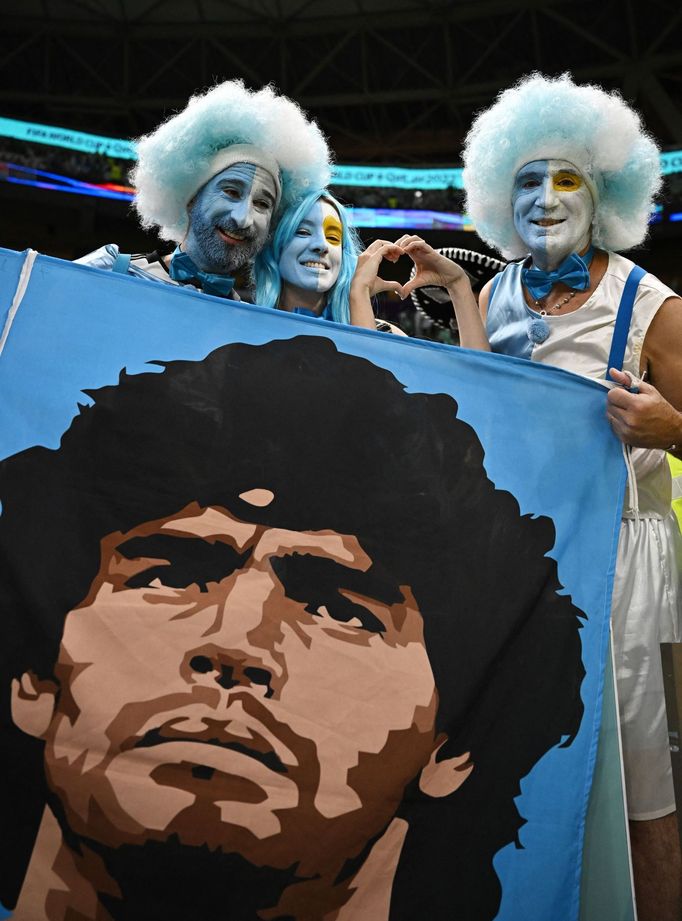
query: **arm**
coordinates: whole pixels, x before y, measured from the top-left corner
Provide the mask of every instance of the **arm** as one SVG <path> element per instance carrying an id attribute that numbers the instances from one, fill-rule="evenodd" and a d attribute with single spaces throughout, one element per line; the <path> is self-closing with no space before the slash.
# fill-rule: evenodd
<path id="1" fill-rule="evenodd" d="M 446 257 L 438 253 L 420 237 L 407 235 L 396 242 L 414 262 L 416 269 L 416 276 L 402 287 L 401 297 L 406 297 L 412 290 L 427 285 L 438 285 L 446 288 L 453 304 L 459 330 L 461 346 L 472 349 L 490 351 L 487 335 L 467 274 L 461 267 Z"/>
<path id="2" fill-rule="evenodd" d="M 612 389 L 608 395 L 607 415 L 616 434 L 624 443 L 647 448 L 669 448 L 675 444 L 674 455 L 682 458 L 682 298 L 669 298 L 662 305 L 653 320 L 646 335 L 642 355 L 642 367 L 648 374 L 650 382 L 637 382 L 639 392 L 634 394 L 619 388 Z M 630 386 L 630 375 L 611 368 L 611 376 L 616 382 L 625 386 Z"/>
<path id="3" fill-rule="evenodd" d="M 117 244 L 110 243 L 100 247 L 96 250 L 74 260 L 75 263 L 105 270 L 112 270 L 117 258 L 119 255 L 119 248 Z"/>
<path id="4" fill-rule="evenodd" d="M 395 244 L 384 240 L 375 240 L 358 258 L 357 266 L 350 286 L 350 324 L 357 326 L 376 330 L 375 318 L 371 303 L 371 297 L 380 292 L 392 290 L 401 295 L 401 285 L 396 281 L 389 281 L 379 278 L 378 273 L 381 262 L 385 258 L 395 263 L 403 253 L 402 249 Z"/>

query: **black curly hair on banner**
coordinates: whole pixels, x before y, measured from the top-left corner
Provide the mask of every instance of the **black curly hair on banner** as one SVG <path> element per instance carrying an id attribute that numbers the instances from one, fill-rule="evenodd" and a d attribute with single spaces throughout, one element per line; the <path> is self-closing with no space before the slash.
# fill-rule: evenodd
<path id="1" fill-rule="evenodd" d="M 555 538 L 552 520 L 522 515 L 513 495 L 495 488 L 484 471 L 482 447 L 472 427 L 456 418 L 457 404 L 450 396 L 407 393 L 394 375 L 367 360 L 338 352 L 330 339 L 305 336 L 259 345 L 223 345 L 201 361 L 171 361 L 161 371 L 121 376 L 119 383 L 90 393 L 95 404 L 82 409 L 55 450 L 35 446 L 0 463 L 0 601 L 3 612 L 0 641 L 3 842 L 0 901 L 14 907 L 46 800 L 61 821 L 64 837 L 76 850 L 83 844 L 66 827 L 56 792 L 45 790 L 42 744 L 15 729 L 9 709 L 10 682 L 29 670 L 43 679 L 52 676 L 67 615 L 83 601 L 99 568 L 102 537 L 177 513 L 191 503 L 228 509 L 238 518 L 297 531 L 331 531 L 356 536 L 367 554 L 400 584 L 410 586 L 423 620 L 426 647 L 438 694 L 437 730 L 449 738 L 439 757 L 470 752 L 475 770 L 456 792 L 435 800 L 420 792 L 417 778 L 408 784 L 395 813 L 409 825 L 392 889 L 390 921 L 455 918 L 459 921 L 488 921 L 497 915 L 502 892 L 491 861 L 499 850 L 516 839 L 523 820 L 514 804 L 522 779 L 551 747 L 570 743 L 582 720 L 580 613 L 561 590 L 555 562 L 548 556 Z M 275 871 L 170 841 L 100 854 L 121 887 L 122 897 L 105 900 L 112 918 L 128 921 L 162 916 L 170 921 L 205 921 L 207 917 L 256 918 L 297 878 L 296 865 Z M 246 505 L 239 495 L 266 484 L 275 500 L 263 509 Z M 356 873 L 373 841 L 349 862 L 340 878 Z M 239 905 L 229 904 L 236 879 Z"/>

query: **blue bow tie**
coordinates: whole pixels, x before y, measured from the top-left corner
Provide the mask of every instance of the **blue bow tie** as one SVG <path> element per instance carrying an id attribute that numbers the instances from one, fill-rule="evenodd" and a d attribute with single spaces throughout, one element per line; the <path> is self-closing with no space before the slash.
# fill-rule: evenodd
<path id="1" fill-rule="evenodd" d="M 534 268 L 523 268 L 521 274 L 522 281 L 534 299 L 539 300 L 546 296 L 557 282 L 562 282 L 572 289 L 579 290 L 588 290 L 590 283 L 589 268 L 594 250 L 591 246 L 583 258 L 576 253 L 572 253 L 560 264 L 556 270 L 547 272 Z"/>
<path id="2" fill-rule="evenodd" d="M 169 270 L 170 277 L 181 283 L 191 283 L 206 293 L 217 296 L 227 298 L 231 296 L 234 286 L 234 278 L 222 275 L 200 271 L 188 254 L 178 248 L 172 255 Z"/>

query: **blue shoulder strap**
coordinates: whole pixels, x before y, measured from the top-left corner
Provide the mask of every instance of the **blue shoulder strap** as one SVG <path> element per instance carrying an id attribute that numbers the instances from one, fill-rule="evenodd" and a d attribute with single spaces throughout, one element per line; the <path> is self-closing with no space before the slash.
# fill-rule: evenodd
<path id="1" fill-rule="evenodd" d="M 118 253 L 112 267 L 112 271 L 118 273 L 127 274 L 131 259 L 131 254 Z"/>
<path id="2" fill-rule="evenodd" d="M 606 381 L 612 380 L 609 373 L 610 367 L 621 371 L 623 363 L 637 288 L 646 271 L 635 264 L 629 274 L 625 284 L 618 309 L 607 367 Z"/>

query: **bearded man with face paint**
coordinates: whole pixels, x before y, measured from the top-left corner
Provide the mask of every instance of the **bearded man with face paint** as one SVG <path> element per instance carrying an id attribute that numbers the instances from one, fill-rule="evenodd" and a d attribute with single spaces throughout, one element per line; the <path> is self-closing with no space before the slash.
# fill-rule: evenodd
<path id="1" fill-rule="evenodd" d="M 640 244 L 645 237 L 654 197 L 661 184 L 659 151 L 634 112 L 618 94 L 574 84 L 568 73 L 554 80 L 535 73 L 505 92 L 473 122 L 464 150 L 464 179 L 468 210 L 482 239 L 514 262 L 484 287 L 477 307 L 467 277 L 417 238 L 399 242 L 418 267 L 415 279 L 402 289 L 436 283 L 448 287 L 457 315 L 462 344 L 557 366 L 613 384 L 607 396 L 607 418 L 626 448 L 629 471 L 613 593 L 612 624 L 635 883 L 640 921 L 680 921 L 682 875 L 659 646 L 660 642 L 679 642 L 682 625 L 682 540 L 671 509 L 671 480 L 665 450 L 682 457 L 682 301 L 670 288 L 617 253 Z"/>
<path id="2" fill-rule="evenodd" d="M 209 294 L 239 299 L 234 287 L 237 275 L 250 288 L 253 262 L 268 240 L 274 220 L 280 211 L 296 205 L 309 189 L 324 186 L 330 175 L 328 146 L 318 127 L 290 100 L 267 87 L 256 92 L 246 89 L 240 80 L 227 81 L 190 100 L 186 108 L 137 142 L 138 162 L 131 177 L 136 189 L 134 205 L 146 229 L 158 228 L 161 238 L 177 243 L 175 252 L 163 257 L 157 253 L 135 256 L 121 254 L 117 245 L 108 244 L 77 262 L 171 284 L 189 284 Z"/>

